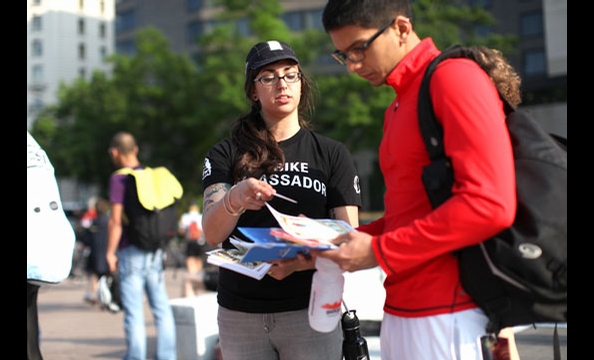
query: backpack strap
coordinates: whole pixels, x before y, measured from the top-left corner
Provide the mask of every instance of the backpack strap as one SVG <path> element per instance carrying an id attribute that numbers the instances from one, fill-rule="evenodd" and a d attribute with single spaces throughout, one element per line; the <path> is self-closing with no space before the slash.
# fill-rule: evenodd
<path id="1" fill-rule="evenodd" d="M 429 90 L 430 79 L 432 74 L 440 62 L 446 59 L 455 58 L 467 58 L 476 62 L 473 52 L 466 47 L 456 44 L 447 48 L 431 61 L 424 74 L 419 91 L 418 102 L 419 125 L 421 130 L 421 134 L 429 155 L 432 160 L 445 157 L 445 153 L 443 143 L 443 130 L 441 126 L 438 122 L 434 112 Z M 500 93 L 500 97 L 504 103 L 505 113 L 508 114 L 514 111 L 513 107 L 509 103 Z"/>
<path id="2" fill-rule="evenodd" d="M 424 168 L 422 178 L 425 190 L 434 209 L 447 200 L 452 194 L 451 190 L 454 182 L 454 170 L 451 161 L 446 155 L 443 142 L 443 130 L 437 119 L 433 107 L 429 89 L 431 75 L 441 61 L 451 58 L 468 58 L 475 60 L 471 52 L 461 45 L 452 45 L 432 60 L 425 71 L 421 84 L 418 97 L 418 119 L 421 135 L 430 158 L 432 162 Z M 505 293 L 502 288 L 493 286 L 489 287 L 483 286 L 480 291 L 488 301 L 487 307 L 494 310 L 508 308 L 510 300 Z M 464 256 L 470 259 L 480 259 L 482 250 L 480 244 L 466 248 L 465 252 L 453 251 L 457 257 Z M 486 332 L 497 334 L 500 329 L 500 321 L 497 317 L 491 316 Z M 482 261 L 472 266 L 486 266 Z"/>

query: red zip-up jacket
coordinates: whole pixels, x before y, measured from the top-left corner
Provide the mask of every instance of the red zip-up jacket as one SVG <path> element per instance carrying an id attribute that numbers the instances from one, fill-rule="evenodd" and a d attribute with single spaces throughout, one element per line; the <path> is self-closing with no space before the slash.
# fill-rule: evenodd
<path id="1" fill-rule="evenodd" d="M 478 243 L 510 226 L 513 221 L 516 209 L 515 180 L 511 143 L 505 123 L 505 114 L 496 87 L 489 77 L 474 61 L 467 59 L 450 59 L 441 63 L 432 76 L 430 91 L 436 114 L 444 129 L 444 146 L 453 163 L 455 178 L 452 197 L 433 211 L 421 181 L 422 168 L 430 162 L 419 131 L 417 112 L 417 97 L 423 74 L 429 62 L 440 53 L 430 38 L 426 38 L 409 53 L 388 76 L 386 84 L 394 88 L 397 96 L 385 113 L 383 137 L 379 149 L 379 162 L 386 188 L 384 198 L 385 212 L 383 217 L 357 229 L 375 236 L 372 245 L 375 256 L 387 276 L 384 283 L 386 291 L 385 313 L 404 317 L 419 317 L 453 312 L 477 307 L 471 297 L 460 286 L 457 258 L 451 253 L 456 249 Z"/>

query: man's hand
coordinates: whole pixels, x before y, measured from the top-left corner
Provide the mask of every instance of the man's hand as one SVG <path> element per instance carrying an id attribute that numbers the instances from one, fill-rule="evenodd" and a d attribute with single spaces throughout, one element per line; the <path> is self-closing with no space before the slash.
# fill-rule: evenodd
<path id="1" fill-rule="evenodd" d="M 330 259 L 338 264 L 342 270 L 351 272 L 364 269 L 372 268 L 379 265 L 374 255 L 371 244 L 372 236 L 366 233 L 353 231 L 345 234 L 340 235 L 331 242 L 340 246 L 336 249 L 324 250 L 311 250 L 313 255 Z"/>

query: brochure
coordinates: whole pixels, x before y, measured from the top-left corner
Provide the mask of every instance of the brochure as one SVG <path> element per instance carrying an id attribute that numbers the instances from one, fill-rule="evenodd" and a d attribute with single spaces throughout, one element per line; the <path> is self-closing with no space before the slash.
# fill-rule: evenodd
<path id="1" fill-rule="evenodd" d="M 281 213 L 267 203 L 268 208 L 281 227 L 264 228 L 258 227 L 238 227 L 240 231 L 253 242 L 245 241 L 235 237 L 228 238 L 237 249 L 219 249 L 208 252 L 207 263 L 223 267 L 238 272 L 256 279 L 261 279 L 267 272 L 271 265 L 265 261 L 296 258 L 299 253 L 307 254 L 312 249 L 326 250 L 337 247 L 330 241 L 338 235 L 356 230 L 345 221 L 333 219 L 314 219 L 301 216 L 293 216 Z"/>
<path id="2" fill-rule="evenodd" d="M 254 241 L 246 251 L 241 260 L 243 262 L 265 261 L 283 259 L 289 259 L 297 257 L 297 253 L 302 253 L 307 254 L 311 248 L 322 249 L 330 249 L 335 247 L 335 245 L 321 245 L 312 243 L 311 245 L 300 244 L 275 235 L 284 231 L 280 228 L 268 228 L 240 227 L 239 230 L 249 238 Z"/>
<path id="3" fill-rule="evenodd" d="M 267 202 L 266 205 L 273 215 L 283 230 L 291 236 L 290 240 L 301 243 L 303 242 L 307 245 L 332 245 L 331 240 L 343 233 L 349 232 L 355 230 L 349 224 L 342 220 L 330 219 L 314 219 L 301 216 L 292 216 L 281 213 L 275 209 Z"/>
<path id="4" fill-rule="evenodd" d="M 210 264 L 225 268 L 259 280 L 264 277 L 272 265 L 272 264 L 264 262 L 243 262 L 241 261 L 243 254 L 242 250 L 236 249 L 216 249 L 208 252 L 207 262 Z"/>
<path id="5" fill-rule="evenodd" d="M 302 216 L 293 216 L 281 213 L 266 202 L 267 206 L 281 227 L 268 228 L 239 227 L 240 231 L 253 241 L 246 250 L 242 260 L 247 262 L 295 258 L 299 252 L 307 254 L 310 249 L 331 249 L 337 247 L 330 241 L 342 233 L 354 231 L 354 228 L 344 221 L 333 219 L 314 219 Z"/>

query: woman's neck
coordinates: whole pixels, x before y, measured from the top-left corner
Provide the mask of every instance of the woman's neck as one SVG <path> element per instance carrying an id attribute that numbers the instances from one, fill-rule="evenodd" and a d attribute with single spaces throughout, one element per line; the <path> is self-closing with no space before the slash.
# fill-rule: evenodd
<path id="1" fill-rule="evenodd" d="M 277 142 L 285 140 L 295 135 L 300 129 L 299 121 L 297 115 L 291 115 L 283 119 L 277 120 L 272 122 L 265 119 L 266 124 Z"/>

